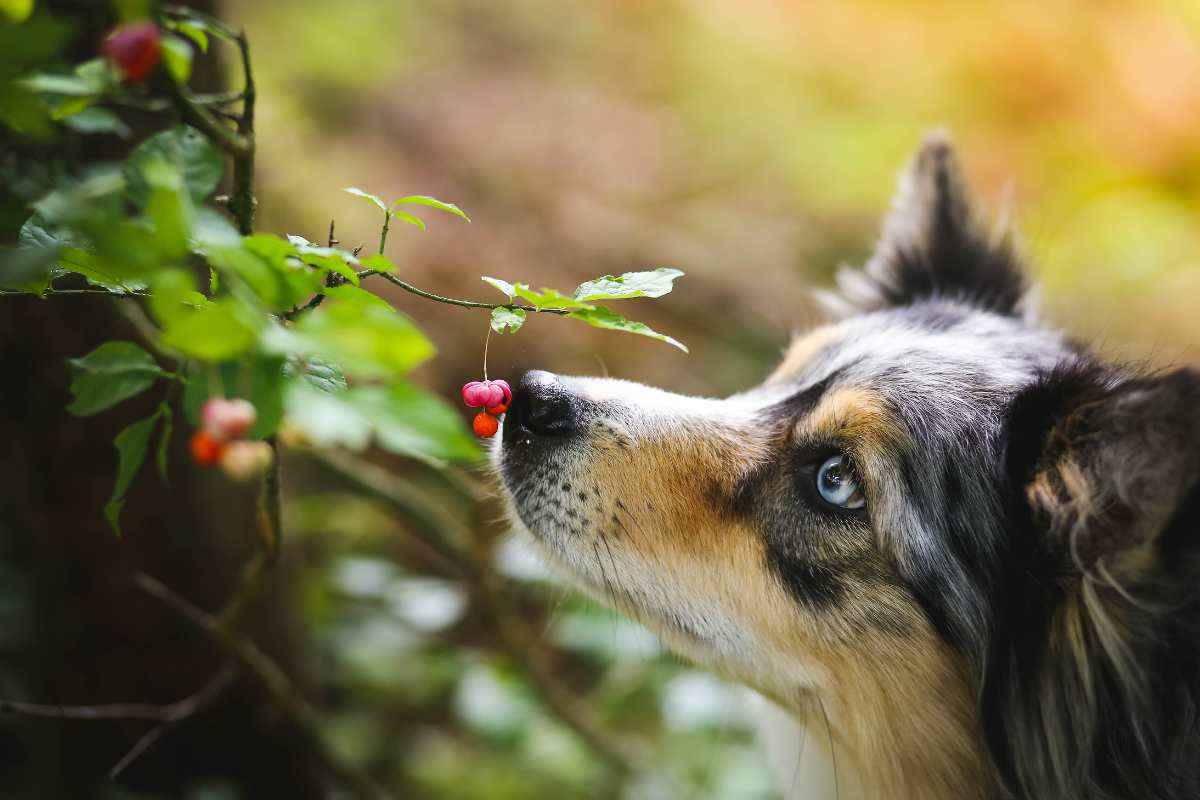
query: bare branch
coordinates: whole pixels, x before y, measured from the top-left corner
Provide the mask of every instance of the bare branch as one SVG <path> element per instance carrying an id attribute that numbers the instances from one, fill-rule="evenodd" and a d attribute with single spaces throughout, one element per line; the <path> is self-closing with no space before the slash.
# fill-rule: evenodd
<path id="1" fill-rule="evenodd" d="M 362 798 L 387 798 L 391 795 L 366 774 L 345 763 L 335 754 L 321 733 L 321 719 L 296 689 L 283 670 L 250 639 L 190 602 L 153 577 L 139 573 L 134 580 L 142 590 L 162 601 L 205 633 L 263 687 L 271 704 L 289 720 L 306 746 L 329 775 Z"/>
<path id="2" fill-rule="evenodd" d="M 96 705 L 56 705 L 0 700 L 0 713 L 49 718 L 76 720 L 145 720 L 159 722 L 176 722 L 192 715 L 214 700 L 231 682 L 235 673 L 232 665 L 226 664 L 196 692 L 180 700 L 168 704 L 120 703 Z"/>
<path id="3" fill-rule="evenodd" d="M 558 315 L 565 315 L 569 313 L 567 309 L 547 308 L 540 308 L 528 305 L 513 303 L 489 303 L 451 298 L 439 295 L 420 289 L 413 285 L 406 282 L 392 274 L 373 270 L 366 270 L 358 273 L 360 278 L 379 276 L 391 283 L 412 294 L 441 303 L 462 307 L 487 309 L 508 308 L 534 313 L 546 313 Z"/>

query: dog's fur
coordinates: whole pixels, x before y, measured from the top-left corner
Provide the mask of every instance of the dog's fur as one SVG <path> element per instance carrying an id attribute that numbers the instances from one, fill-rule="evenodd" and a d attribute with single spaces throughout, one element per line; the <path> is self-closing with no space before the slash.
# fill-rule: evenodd
<path id="1" fill-rule="evenodd" d="M 622 381 L 531 373 L 519 388 L 494 454 L 516 520 L 575 584 L 654 629 L 676 651 L 755 689 L 806 722 L 821 721 L 839 769 L 872 798 L 1200 798 L 1200 542 L 1200 378 L 1189 370 L 1149 373 L 1106 365 L 1083 347 L 1037 322 L 1010 236 L 986 236 L 976 224 L 949 144 L 937 135 L 926 142 L 906 174 L 875 254 L 862 270 L 845 270 L 826 300 L 835 320 L 795 340 L 778 369 L 759 387 L 723 400 L 691 398 Z M 853 461 L 868 502 L 863 512 L 826 507 L 812 488 L 815 465 L 839 451 Z M 553 408 L 570 423 L 540 435 L 522 422 L 534 408 Z"/>

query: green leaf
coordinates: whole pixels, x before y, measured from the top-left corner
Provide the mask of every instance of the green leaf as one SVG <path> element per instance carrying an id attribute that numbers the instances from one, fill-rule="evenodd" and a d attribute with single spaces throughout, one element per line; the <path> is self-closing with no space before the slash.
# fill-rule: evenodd
<path id="1" fill-rule="evenodd" d="M 177 166 L 159 158 L 151 158 L 142 164 L 142 177 L 150 190 L 145 209 L 145 216 L 153 227 L 161 255 L 168 260 L 174 261 L 183 257 L 189 250 L 192 225 L 195 214 L 192 201 L 185 187 L 183 177 Z"/>
<path id="2" fill-rule="evenodd" d="M 91 84 L 97 94 L 102 94 L 119 85 L 120 81 L 120 75 L 106 58 L 97 57 L 78 65 L 74 71 L 77 76 Z"/>
<path id="3" fill-rule="evenodd" d="M 254 404 L 257 414 L 256 422 L 248 434 L 250 438 L 264 439 L 275 434 L 282 419 L 284 411 L 284 391 L 285 385 L 284 358 L 270 356 L 258 356 L 250 367 L 249 391 L 245 396 Z"/>
<path id="4" fill-rule="evenodd" d="M 178 126 L 149 137 L 133 151 L 126 163 L 125 176 L 129 183 L 129 194 L 139 206 L 144 205 L 148 197 L 150 189 L 145 180 L 142 170 L 145 164 L 157 158 L 165 160 L 179 169 L 193 201 L 199 204 L 215 191 L 222 176 L 224 164 L 222 154 L 199 131 L 188 126 Z"/>
<path id="5" fill-rule="evenodd" d="M 40 250 L 56 262 L 49 275 L 50 279 L 69 273 L 81 274 L 92 284 L 112 291 L 125 293 L 144 288 L 146 284 L 138 281 L 122 280 L 110 271 L 106 262 L 93 254 L 82 249 L 74 239 L 68 236 L 64 239 L 58 231 L 52 232 L 45 227 L 46 223 L 39 215 L 33 215 L 23 224 L 18 237 L 18 250 Z"/>
<path id="6" fill-rule="evenodd" d="M 159 408 L 163 423 L 160 431 L 156 456 L 157 467 L 161 478 L 164 484 L 169 484 L 168 470 L 169 454 L 173 425 L 173 414 L 170 407 L 167 403 L 162 403 Z"/>
<path id="7" fill-rule="evenodd" d="M 307 438 L 319 447 L 343 446 L 353 450 L 363 450 L 369 442 L 371 435 L 371 422 L 352 404 L 345 399 L 347 392 L 329 393 L 320 390 L 305 381 L 296 381 L 287 388 L 285 396 L 285 413 L 289 424 L 303 431 Z"/>
<path id="8" fill-rule="evenodd" d="M 526 300 L 532 305 L 540 309 L 573 309 L 592 310 L 596 308 L 590 304 L 579 301 L 572 297 L 567 296 L 552 288 L 544 288 L 536 293 L 524 284 L 518 283 L 514 285 L 514 290 L 518 296 Z"/>
<path id="9" fill-rule="evenodd" d="M 34 0 L 0 0 L 0 15 L 3 15 L 8 22 L 13 23 L 19 23 L 23 22 L 32 14 L 34 7 Z"/>
<path id="10" fill-rule="evenodd" d="M 347 394 L 348 401 L 372 422 L 377 443 L 385 450 L 419 459 L 436 465 L 444 461 L 469 461 L 479 457 L 480 451 L 458 411 L 439 398 L 404 381 L 385 387 L 352 388 Z"/>
<path id="11" fill-rule="evenodd" d="M 367 199 L 375 205 L 386 214 L 389 210 L 387 205 L 382 199 L 377 196 L 364 191 L 355 187 L 349 187 L 344 189 L 345 192 Z"/>
<path id="12" fill-rule="evenodd" d="M 396 265 L 382 254 L 374 254 L 360 260 L 360 264 L 363 268 L 377 271 L 383 273 L 388 273 L 396 271 Z"/>
<path id="13" fill-rule="evenodd" d="M 47 290 L 54 279 L 64 274 L 57 266 L 58 247 L 52 246 L 19 246 L 15 248 L 0 248 L 0 286 L 33 294 L 41 295 Z"/>
<path id="14" fill-rule="evenodd" d="M 191 75 L 193 52 L 192 48 L 184 38 L 172 35 L 162 36 L 161 43 L 162 62 L 174 81 L 181 86 L 187 83 Z"/>
<path id="15" fill-rule="evenodd" d="M 75 399 L 66 410 L 77 416 L 90 416 L 113 406 L 150 388 L 156 380 L 165 374 L 150 354 L 136 344 L 126 341 L 109 341 L 85 356 L 67 360 L 74 374 L 70 387 Z"/>
<path id="16" fill-rule="evenodd" d="M 150 15 L 150 0 L 113 0 L 113 5 L 118 14 L 118 18 L 123 22 L 145 19 Z"/>
<path id="17" fill-rule="evenodd" d="M 516 294 L 516 290 L 514 285 L 503 280 L 492 277 L 484 276 L 481 279 L 507 296 L 511 299 L 515 298 Z"/>
<path id="18" fill-rule="evenodd" d="M 37 92 L 56 95 L 77 96 L 89 96 L 97 94 L 97 90 L 94 84 L 85 77 L 74 75 L 40 73 L 21 79 L 18 83 L 25 88 Z"/>
<path id="19" fill-rule="evenodd" d="M 501 306 L 492 310 L 491 317 L 491 329 L 498 333 L 516 333 L 522 326 L 526 318 L 526 312 L 522 309 Z"/>
<path id="20" fill-rule="evenodd" d="M 209 45 L 208 35 L 204 27 L 191 21 L 181 20 L 168 23 L 168 27 L 182 34 L 193 41 L 202 53 L 207 53 Z"/>
<path id="21" fill-rule="evenodd" d="M 348 373 L 365 377 L 397 378 L 434 355 L 434 346 L 410 319 L 373 294 L 350 285 L 326 289 L 327 299 L 320 307 L 305 315 L 290 330 L 277 326 L 267 329 L 263 346 L 277 353 L 305 358 L 314 355 L 341 365 Z"/>
<path id="22" fill-rule="evenodd" d="M 130 127 L 113 112 L 104 108 L 90 107 L 64 119 L 64 124 L 77 132 L 85 134 L 113 134 L 121 138 L 127 138 L 131 132 Z"/>
<path id="23" fill-rule="evenodd" d="M 356 450 L 364 449 L 374 437 L 385 450 L 439 465 L 446 461 L 467 461 L 479 458 L 480 452 L 461 418 L 452 407 L 440 399 L 405 382 L 400 382 L 388 387 L 357 388 L 330 393 L 322 391 L 304 381 L 297 381 L 288 388 L 286 396 L 286 413 L 289 424 L 299 428 L 317 446 L 326 447 L 339 445 Z"/>
<path id="24" fill-rule="evenodd" d="M 197 291 L 195 279 L 191 272 L 183 269 L 168 269 L 156 273 L 150 282 L 151 292 L 149 302 L 151 312 L 157 321 L 164 326 L 171 324 L 175 320 L 196 310 L 208 306 L 211 301 Z"/>
<path id="25" fill-rule="evenodd" d="M 643 323 L 629 320 L 603 306 L 588 310 L 571 311 L 568 316 L 581 320 L 594 327 L 626 332 L 642 335 L 662 341 L 678 348 L 684 352 L 688 352 L 687 347 L 673 338 L 657 332 Z"/>
<path id="26" fill-rule="evenodd" d="M 143 281 L 125 278 L 113 273 L 110 269 L 107 261 L 87 251 L 78 248 L 68 247 L 60 251 L 57 263 L 60 269 L 67 273 L 81 274 L 90 284 L 117 293 L 130 293 L 145 289 L 148 285 Z"/>
<path id="27" fill-rule="evenodd" d="M 400 204 L 412 204 L 428 206 L 450 213 L 463 219 L 470 222 L 470 218 L 467 214 L 454 204 L 445 202 L 429 196 L 419 195 L 414 195 L 401 198 L 395 201 L 392 205 L 393 209 Z"/>
<path id="28" fill-rule="evenodd" d="M 176 19 L 168 22 L 168 27 L 178 30 L 182 33 L 187 33 L 182 29 L 186 26 L 205 32 L 209 35 L 228 41 L 234 41 L 235 37 L 232 31 L 218 23 L 211 22 L 207 19 L 191 15 L 187 9 L 177 7 L 180 16 Z M 137 0 L 138 3 L 145 0 Z"/>
<path id="29" fill-rule="evenodd" d="M 185 355 L 207 361 L 221 361 L 237 357 L 252 347 L 257 337 L 256 313 L 241 304 L 231 297 L 225 297 L 198 309 L 184 307 L 181 312 L 171 317 L 161 335 L 162 344 Z"/>
<path id="30" fill-rule="evenodd" d="M 49 227 L 64 225 L 71 226 L 98 218 L 104 222 L 121 213 L 127 183 L 119 169 L 112 164 L 98 164 L 90 168 L 80 179 L 67 181 L 35 202 L 33 206 L 43 224 Z"/>
<path id="31" fill-rule="evenodd" d="M 39 141 L 51 138 L 54 132 L 50 111 L 44 98 L 14 81 L 0 80 L 0 124 L 23 136 Z M 0 26 L 0 35 L 4 32 L 4 26 Z"/>
<path id="32" fill-rule="evenodd" d="M 184 382 L 180 405 L 185 419 L 191 426 L 199 426 L 201 422 L 201 408 L 210 395 L 219 387 L 210 387 L 210 377 L 214 372 L 201 363 L 193 361 L 188 361 L 184 369 Z"/>
<path id="33" fill-rule="evenodd" d="M 51 118 L 69 124 L 72 117 L 92 107 L 99 97 L 92 95 L 87 96 L 67 98 L 55 105 L 51 113 Z"/>
<path id="34" fill-rule="evenodd" d="M 390 216 L 417 227 L 422 231 L 426 231 L 426 225 L 424 221 L 414 215 L 401 211 L 388 211 Z"/>
<path id="35" fill-rule="evenodd" d="M 192 228 L 192 235 L 193 245 L 202 250 L 213 247 L 236 247 L 242 244 L 242 238 L 237 230 L 225 215 L 214 209 L 207 207 L 198 207 L 196 211 L 195 219 Z"/>
<path id="36" fill-rule="evenodd" d="M 301 298 L 306 300 L 321 283 L 319 276 L 303 268 L 299 270 L 305 284 L 294 287 L 288 280 L 288 273 L 293 270 L 286 265 L 284 258 L 273 260 L 258 253 L 255 244 L 248 239 L 239 246 L 210 248 L 207 255 L 210 264 L 224 275 L 238 277 L 271 310 L 280 310 L 291 308 Z"/>
<path id="37" fill-rule="evenodd" d="M 52 247 L 65 246 L 70 243 L 49 230 L 46 221 L 36 214 L 29 218 L 23 223 L 18 235 L 18 246 L 23 247 Z"/>
<path id="38" fill-rule="evenodd" d="M 318 356 L 312 356 L 298 364 L 290 361 L 284 366 L 284 374 L 286 378 L 293 378 L 298 372 L 300 378 L 305 381 L 314 388 L 326 393 L 334 393 L 348 388 L 348 382 L 340 367 L 334 363 L 323 359 Z"/>
<path id="39" fill-rule="evenodd" d="M 609 275 L 580 284 L 573 294 L 575 299 L 585 302 L 642 297 L 658 298 L 672 291 L 674 279 L 685 275 L 682 271 L 670 268 L 659 268 L 651 271 L 632 272 L 616 277 Z"/>
<path id="40" fill-rule="evenodd" d="M 116 482 L 110 499 L 104 508 L 104 513 L 117 537 L 121 536 L 119 516 L 124 504 L 124 497 L 132 481 L 144 463 L 151 435 L 161 413 L 160 409 L 150 416 L 126 427 L 115 437 L 114 444 L 118 452 L 118 466 Z"/>

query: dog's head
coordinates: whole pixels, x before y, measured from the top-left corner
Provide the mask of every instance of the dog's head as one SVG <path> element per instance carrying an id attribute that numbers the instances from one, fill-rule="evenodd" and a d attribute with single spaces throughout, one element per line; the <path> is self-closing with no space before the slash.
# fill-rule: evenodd
<path id="1" fill-rule="evenodd" d="M 1137 378 L 1099 366 L 1076 345 L 1035 321 L 1011 241 L 977 228 L 948 143 L 936 137 L 925 143 L 905 177 L 875 254 L 862 270 L 844 271 L 826 300 L 835 320 L 796 339 L 773 374 L 752 390 L 721 400 L 687 397 L 619 380 L 527 373 L 517 389 L 494 454 L 514 515 L 574 584 L 654 628 L 673 648 L 800 711 L 819 700 L 837 736 L 863 767 L 916 787 L 921 781 L 962 797 L 975 796 L 994 773 L 1017 785 L 1048 780 L 1092 744 L 1056 740 L 1072 733 L 1068 710 L 1025 709 L 1026 722 L 1053 739 L 1024 752 L 1008 743 L 1020 679 L 1035 696 L 1065 681 L 1078 703 L 1097 703 L 1094 651 L 1108 646 L 1087 598 L 1115 604 L 1161 568 L 1163 538 L 1197 475 L 1197 383 L 1188 373 Z M 1047 648 L 1064 648 L 1070 674 L 1045 674 Z M 1134 669 L 1117 652 L 1104 671 Z"/>

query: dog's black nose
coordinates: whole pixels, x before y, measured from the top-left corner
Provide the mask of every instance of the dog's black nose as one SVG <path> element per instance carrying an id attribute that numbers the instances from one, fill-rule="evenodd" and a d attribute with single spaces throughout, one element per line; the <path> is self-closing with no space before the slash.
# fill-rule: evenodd
<path id="1" fill-rule="evenodd" d="M 515 391 L 505 418 L 506 439 L 520 430 L 540 436 L 551 437 L 569 436 L 579 430 L 580 402 L 554 374 L 545 371 L 533 370 L 525 373 Z"/>

